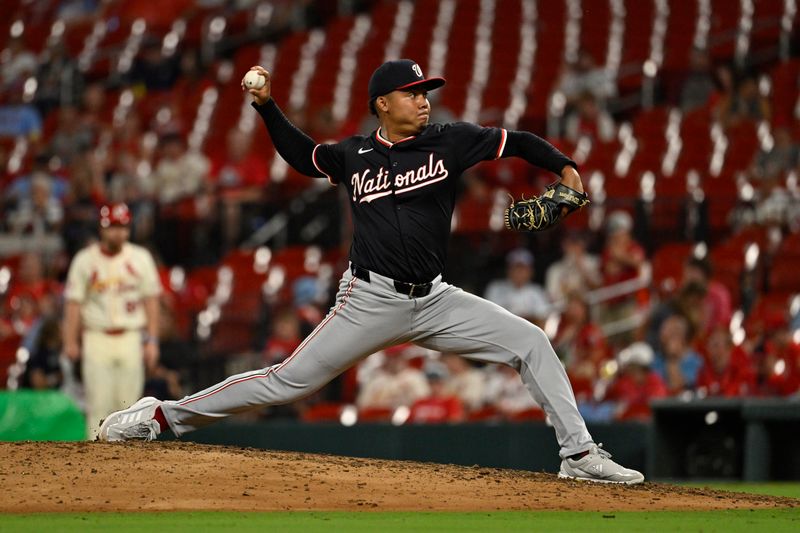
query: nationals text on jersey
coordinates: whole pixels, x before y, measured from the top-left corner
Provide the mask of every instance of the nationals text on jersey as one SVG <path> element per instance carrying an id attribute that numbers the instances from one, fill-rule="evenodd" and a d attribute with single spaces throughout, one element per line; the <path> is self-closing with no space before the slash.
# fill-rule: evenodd
<path id="1" fill-rule="evenodd" d="M 416 170 L 410 170 L 404 173 L 396 175 L 394 179 L 395 194 L 400 194 L 441 181 L 447 178 L 449 174 L 442 159 L 434 160 L 434 154 L 430 153 L 427 164 L 421 166 Z M 388 172 L 382 166 L 375 177 L 367 177 L 372 169 L 367 169 L 360 173 L 353 173 L 351 180 L 353 191 L 353 202 L 370 202 L 378 198 L 391 194 L 391 183 Z"/>

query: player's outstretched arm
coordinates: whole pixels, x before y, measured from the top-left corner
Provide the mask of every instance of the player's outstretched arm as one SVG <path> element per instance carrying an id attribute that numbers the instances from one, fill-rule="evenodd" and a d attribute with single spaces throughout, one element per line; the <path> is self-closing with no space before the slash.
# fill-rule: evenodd
<path id="1" fill-rule="evenodd" d="M 261 116 L 277 151 L 286 162 L 300 173 L 312 177 L 325 177 L 313 164 L 312 156 L 316 143 L 305 133 L 289 121 L 271 97 L 271 76 L 267 70 L 259 66 L 254 66 L 249 70 L 257 72 L 266 79 L 262 87 L 253 86 L 249 87 L 245 84 L 245 76 L 242 80 L 242 89 L 247 91 L 253 98 L 253 106 Z"/>
<path id="2" fill-rule="evenodd" d="M 569 166 L 576 170 L 576 163 L 548 142 L 540 137 L 529 132 L 509 130 L 507 134 L 506 144 L 501 157 L 519 157 L 531 164 L 550 171 L 559 176 L 563 177 L 565 167 Z"/>
<path id="3" fill-rule="evenodd" d="M 510 229 L 518 231 L 540 231 L 550 228 L 567 215 L 589 203 L 588 199 L 575 163 L 545 140 L 526 132 L 508 132 L 508 144 L 503 155 L 521 157 L 530 163 L 549 170 L 558 175 L 562 179 L 548 187 L 544 194 L 529 200 L 513 201 L 505 213 L 505 224 Z"/>

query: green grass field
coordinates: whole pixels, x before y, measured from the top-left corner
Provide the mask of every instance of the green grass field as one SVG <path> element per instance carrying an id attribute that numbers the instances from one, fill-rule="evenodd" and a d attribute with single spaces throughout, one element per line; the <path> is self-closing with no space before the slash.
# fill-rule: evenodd
<path id="1" fill-rule="evenodd" d="M 688 512 L 642 512 L 610 513 L 554 511 L 550 512 L 434 513 L 355 513 L 341 512 L 249 513 L 209 512 L 187 513 L 123 513 L 7 515 L 0 518 L 0 531 L 112 531 L 116 532 L 151 531 L 170 532 L 218 530 L 300 532 L 403 532 L 456 531 L 461 532 L 596 531 L 600 532 L 629 531 L 691 531 L 736 533 L 761 531 L 778 532 L 794 532 L 800 530 L 800 510 L 771 510 L 762 511 Z"/>
<path id="2" fill-rule="evenodd" d="M 298 532 L 427 532 L 431 531 L 486 532 L 570 531 L 591 532 L 639 531 L 654 532 L 712 532 L 739 533 L 800 531 L 800 508 L 775 510 L 743 511 L 648 512 L 612 512 L 608 513 L 551 511 L 448 513 L 423 512 L 419 513 L 397 512 L 305 512 L 261 513 L 207 512 L 146 513 L 85 513 L 0 515 L 0 532 L 13 531 L 112 531 L 116 532 L 151 530 L 162 532 L 205 531 L 214 530 Z M 800 483 L 741 484 L 729 483 L 692 483 L 686 485 L 800 498 Z"/>

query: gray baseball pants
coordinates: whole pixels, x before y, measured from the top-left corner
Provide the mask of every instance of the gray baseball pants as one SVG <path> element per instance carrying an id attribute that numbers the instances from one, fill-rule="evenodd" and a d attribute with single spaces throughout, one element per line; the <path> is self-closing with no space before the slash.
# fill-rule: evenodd
<path id="1" fill-rule="evenodd" d="M 441 276 L 434 279 L 432 290 L 427 296 L 414 298 L 396 292 L 391 279 L 370 272 L 370 282 L 355 278 L 348 270 L 341 279 L 335 303 L 326 317 L 292 355 L 281 363 L 267 368 L 232 376 L 222 382 L 181 400 L 163 402 L 162 411 L 172 431 L 178 436 L 234 414 L 263 406 L 290 403 L 312 394 L 348 368 L 369 355 L 392 345 L 409 342 L 437 351 L 457 353 L 474 360 L 509 365 L 518 371 L 526 387 L 548 416 L 555 430 L 562 458 L 587 450 L 593 441 L 578 410 L 568 378 L 547 337 L 541 329 L 495 304 L 441 281 Z"/>

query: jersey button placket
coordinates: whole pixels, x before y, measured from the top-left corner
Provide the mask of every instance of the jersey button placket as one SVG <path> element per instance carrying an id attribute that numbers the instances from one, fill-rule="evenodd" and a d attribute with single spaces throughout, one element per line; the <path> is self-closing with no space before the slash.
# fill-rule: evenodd
<path id="1" fill-rule="evenodd" d="M 398 166 L 398 162 L 396 161 L 392 161 L 391 164 L 391 168 L 395 168 Z M 398 205 L 396 205 L 396 210 L 399 211 L 400 211 L 400 206 Z"/>
<path id="2" fill-rule="evenodd" d="M 391 173 L 389 178 L 391 183 L 392 193 L 391 197 L 395 210 L 395 214 L 398 232 L 399 232 L 399 236 L 406 258 L 407 263 L 409 260 L 408 250 L 406 246 L 404 234 L 399 214 L 398 214 L 401 209 L 402 208 L 398 205 L 395 187 L 394 173 Z M 388 156 L 390 168 L 395 168 L 398 166 L 398 162 L 394 160 L 394 153 L 390 148 Z"/>
<path id="3" fill-rule="evenodd" d="M 394 174 L 391 170 L 389 179 L 391 180 L 392 192 L 393 200 L 396 211 L 400 211 L 400 207 L 401 206 L 397 205 L 395 192 L 394 191 Z M 389 168 L 394 169 L 398 166 L 398 162 L 393 160 L 393 155 L 390 149 L 389 154 Z M 398 218 L 398 229 L 400 226 L 400 222 Z"/>

